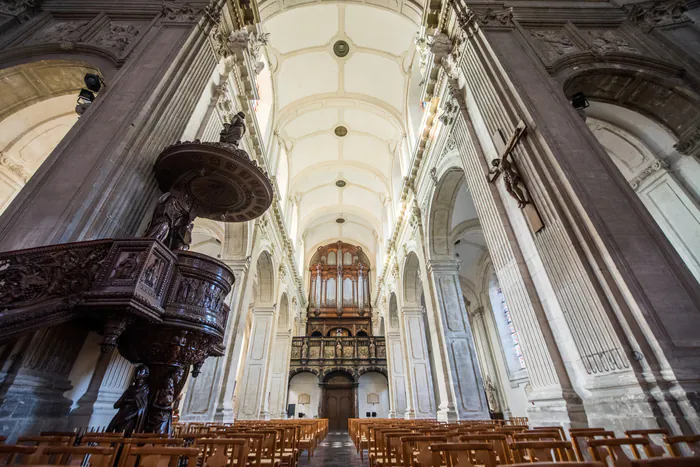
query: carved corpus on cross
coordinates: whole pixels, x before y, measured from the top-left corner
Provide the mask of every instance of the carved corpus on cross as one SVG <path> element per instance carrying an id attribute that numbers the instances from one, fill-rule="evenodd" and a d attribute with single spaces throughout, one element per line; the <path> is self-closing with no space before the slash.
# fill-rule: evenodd
<path id="1" fill-rule="evenodd" d="M 507 142 L 505 136 L 500 129 L 495 132 L 492 137 L 495 146 L 499 154 L 499 158 L 494 159 L 491 163 L 492 167 L 487 176 L 488 183 L 494 183 L 498 178 L 502 176 L 504 181 L 504 185 L 507 193 L 518 202 L 518 206 L 522 211 L 532 232 L 536 233 L 543 229 L 544 225 L 528 191 L 517 169 L 513 155 L 513 151 L 528 127 L 521 119 Z"/>

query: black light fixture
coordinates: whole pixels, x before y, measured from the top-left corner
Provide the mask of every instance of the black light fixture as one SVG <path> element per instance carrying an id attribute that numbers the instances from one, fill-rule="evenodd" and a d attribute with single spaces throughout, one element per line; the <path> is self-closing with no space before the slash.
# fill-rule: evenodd
<path id="1" fill-rule="evenodd" d="M 586 98 L 585 94 L 582 92 L 577 92 L 579 93 L 575 93 L 572 97 L 572 106 L 577 110 L 581 110 L 589 107 L 589 103 Z"/>
<path id="2" fill-rule="evenodd" d="M 80 90 L 75 110 L 78 115 L 82 115 L 87 109 L 87 108 L 96 98 L 95 94 L 99 93 L 104 83 L 103 79 L 98 75 L 89 73 L 85 75 L 84 80 L 86 87 Z"/>

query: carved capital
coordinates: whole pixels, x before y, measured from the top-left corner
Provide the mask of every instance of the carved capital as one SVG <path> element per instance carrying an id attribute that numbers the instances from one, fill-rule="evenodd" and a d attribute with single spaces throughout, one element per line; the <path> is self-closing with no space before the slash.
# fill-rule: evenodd
<path id="1" fill-rule="evenodd" d="M 700 127 L 695 127 L 675 144 L 674 147 L 678 152 L 684 155 L 693 155 L 699 152 L 700 146 Z"/>
<path id="2" fill-rule="evenodd" d="M 13 173 L 21 179 L 25 183 L 27 183 L 31 175 L 26 171 L 22 165 L 16 164 L 13 160 L 5 156 L 0 150 L 0 166 L 6 167 L 9 171 Z"/>
<path id="3" fill-rule="evenodd" d="M 194 7 L 187 2 L 182 2 L 175 0 L 163 0 L 162 7 L 163 20 L 176 23 L 195 23 L 203 12 L 203 9 Z"/>
<path id="4" fill-rule="evenodd" d="M 489 8 L 482 12 L 473 12 L 474 18 L 472 19 L 482 27 L 514 27 L 513 18 L 513 7 L 499 9 Z"/>
<path id="5" fill-rule="evenodd" d="M 646 179 L 656 172 L 661 170 L 665 170 L 668 166 L 667 162 L 660 160 L 656 160 L 644 169 L 637 177 L 633 179 L 630 183 L 633 189 L 638 189 L 641 183 Z"/>
<path id="6" fill-rule="evenodd" d="M 634 5 L 630 10 L 630 20 L 637 23 L 641 27 L 644 32 L 648 33 L 656 27 L 692 21 L 685 14 L 688 8 L 684 0 L 661 0 L 659 1 Z"/>
<path id="7" fill-rule="evenodd" d="M 10 15 L 17 16 L 29 9 L 36 8 L 38 2 L 35 0 L 0 0 L 0 13 Z"/>

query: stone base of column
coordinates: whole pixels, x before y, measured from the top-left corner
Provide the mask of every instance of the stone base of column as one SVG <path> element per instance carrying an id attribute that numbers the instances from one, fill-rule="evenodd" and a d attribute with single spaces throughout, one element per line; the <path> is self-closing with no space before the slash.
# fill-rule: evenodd
<path id="1" fill-rule="evenodd" d="M 566 430 L 573 428 L 581 428 L 588 427 L 588 421 L 584 407 L 578 395 L 572 391 L 564 393 L 558 388 L 557 389 L 548 391 L 545 389 L 538 391 L 534 391 L 528 395 L 532 405 L 528 409 L 528 415 L 530 426 L 562 426 Z"/>
<path id="2" fill-rule="evenodd" d="M 411 410 L 406 410 L 404 417 L 404 419 L 410 420 L 416 418 L 416 414 L 414 410 L 410 409 Z"/>
<path id="3" fill-rule="evenodd" d="M 106 390 L 102 390 L 98 395 L 97 399 L 93 404 L 83 408 L 79 407 L 70 414 L 70 426 L 82 428 L 84 427 L 97 428 L 107 427 L 118 410 L 114 408 L 114 404 L 122 394 L 124 390 L 116 390 L 112 391 Z"/>
<path id="4" fill-rule="evenodd" d="M 214 422 L 229 423 L 233 423 L 235 418 L 233 408 L 217 407 L 214 417 Z"/>
<path id="5" fill-rule="evenodd" d="M 453 405 L 446 407 L 440 407 L 437 412 L 437 420 L 441 422 L 453 422 L 459 420 L 459 416 Z"/>
<path id="6" fill-rule="evenodd" d="M 68 416 L 72 403 L 70 399 L 63 397 L 63 393 L 71 389 L 69 381 L 47 381 L 42 378 L 18 375 L 3 399 L 0 408 L 0 432 L 8 437 L 7 442 L 12 444 L 18 436 L 29 435 L 36 435 L 41 431 L 60 431 L 70 429 L 70 420 Z"/>

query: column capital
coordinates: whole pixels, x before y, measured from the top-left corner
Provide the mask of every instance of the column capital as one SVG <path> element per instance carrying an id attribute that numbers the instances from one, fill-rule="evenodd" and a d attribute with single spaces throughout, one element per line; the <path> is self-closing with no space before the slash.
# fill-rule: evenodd
<path id="1" fill-rule="evenodd" d="M 429 273 L 438 274 L 452 274 L 457 275 L 459 272 L 459 265 L 458 261 L 451 259 L 442 259 L 438 260 L 429 260 L 427 263 L 427 268 Z"/>
<path id="2" fill-rule="evenodd" d="M 254 306 L 251 311 L 253 314 L 257 315 L 274 314 L 276 308 L 275 304 L 270 306 Z"/>
<path id="3" fill-rule="evenodd" d="M 416 306 L 410 305 L 412 306 L 403 306 L 401 309 L 401 313 L 402 315 L 411 314 L 423 314 L 424 310 L 422 306 Z"/>

